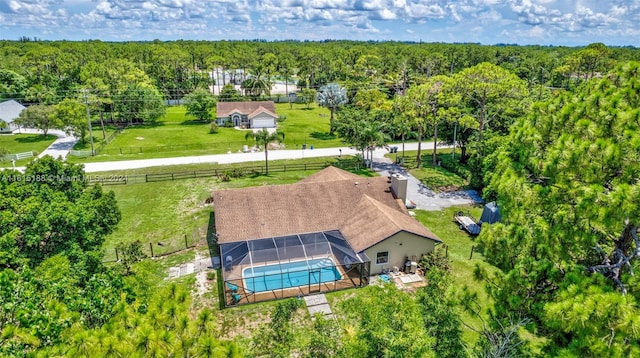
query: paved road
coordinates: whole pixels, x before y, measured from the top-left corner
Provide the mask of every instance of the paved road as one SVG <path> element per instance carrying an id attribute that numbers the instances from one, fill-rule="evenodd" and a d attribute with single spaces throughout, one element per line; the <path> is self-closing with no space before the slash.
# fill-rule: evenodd
<path id="1" fill-rule="evenodd" d="M 471 190 L 442 193 L 436 193 L 424 185 L 403 168 L 394 164 L 392 160 L 384 157 L 389 151 L 385 149 L 379 149 L 374 152 L 374 169 L 382 175 L 387 175 L 391 173 L 400 173 L 408 178 L 408 189 L 407 193 L 408 199 L 415 203 L 418 209 L 431 210 L 438 210 L 442 208 L 457 205 L 479 203 L 483 201 L 476 192 Z M 105 162 L 85 163 L 85 172 L 95 172 L 143 168 L 150 167 L 205 163 L 214 163 L 225 164 L 258 161 L 264 160 L 264 152 L 256 152 L 252 153 L 235 153 L 212 155 L 166 158 Z M 286 159 L 296 159 L 316 157 L 337 157 L 341 155 L 353 155 L 360 152 L 348 147 L 332 148 L 285 150 L 275 150 L 269 151 L 269 160 Z M 53 154 L 58 155 L 59 151 L 64 151 L 65 146 L 72 146 L 76 139 L 72 137 L 65 136 L 56 141 L 50 148 L 41 155 Z M 404 146 L 407 151 L 417 149 L 417 143 L 408 143 Z M 432 148 L 434 144 L 430 142 L 422 143 L 422 148 Z M 402 156 L 401 145 L 396 145 L 399 147 L 398 157 Z M 24 167 L 16 169 L 24 172 Z"/>
<path id="2" fill-rule="evenodd" d="M 94 172 L 143 168 L 160 166 L 190 164 L 211 163 L 225 164 L 258 161 L 264 161 L 264 152 L 256 152 L 252 153 L 236 153 L 198 156 L 167 158 L 149 159 L 105 162 L 85 163 L 85 172 Z M 340 155 L 354 155 L 359 152 L 348 147 L 341 147 L 339 148 L 326 148 L 287 150 L 270 150 L 268 153 L 269 160 L 288 159 L 296 159 L 318 157 L 337 157 Z M 374 153 L 374 158 L 380 157 L 389 152 L 385 149 L 379 149 Z M 417 150 L 417 143 L 407 143 L 404 150 Z M 425 148 L 425 142 L 422 147 Z"/>

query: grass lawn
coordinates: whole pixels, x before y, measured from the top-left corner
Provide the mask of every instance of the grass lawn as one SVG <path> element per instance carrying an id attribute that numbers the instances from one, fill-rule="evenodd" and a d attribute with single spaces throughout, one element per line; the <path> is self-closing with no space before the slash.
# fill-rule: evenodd
<path id="1" fill-rule="evenodd" d="M 218 133 L 213 134 L 209 133 L 210 124 L 193 122 L 185 116 L 186 107 L 168 107 L 166 115 L 155 124 L 127 128 L 121 133 L 96 156 L 89 158 L 69 158 L 73 162 L 90 162 L 173 157 L 195 155 L 220 154 L 241 151 L 244 145 L 253 145 L 251 141 L 245 139 L 246 130 L 220 127 Z M 340 139 L 328 135 L 329 127 L 329 110 L 312 104 L 311 109 L 306 109 L 306 105 L 296 103 L 291 110 L 288 103 L 276 104 L 276 110 L 279 115 L 287 117 L 285 121 L 278 123 L 278 128 L 286 134 L 284 143 L 287 148 L 300 148 L 301 144 L 313 145 L 318 148 L 333 147 L 343 145 Z M 101 137 L 101 128 L 94 128 L 94 138 Z M 87 145 L 75 149 L 87 149 Z"/>
<path id="2" fill-rule="evenodd" d="M 93 138 L 94 142 L 94 148 L 96 149 L 108 139 L 112 134 L 116 132 L 117 128 L 113 126 L 105 126 L 103 134 L 102 127 L 98 126 L 99 127 L 92 127 Z M 79 142 L 74 145 L 73 149 L 78 151 L 91 150 L 91 146 L 90 141 L 87 134 L 87 140 L 83 143 Z"/>
<path id="3" fill-rule="evenodd" d="M 52 135 L 48 135 L 45 137 L 40 134 L 14 134 L 8 135 L 2 134 L 0 137 L 0 148 L 5 148 L 10 154 L 14 154 L 33 151 L 39 154 L 44 151 L 47 147 L 57 139 L 57 137 Z M 32 158 L 16 161 L 16 166 L 22 166 L 29 162 Z M 0 167 L 11 167 L 12 165 L 10 160 L 3 161 L 0 161 Z"/>

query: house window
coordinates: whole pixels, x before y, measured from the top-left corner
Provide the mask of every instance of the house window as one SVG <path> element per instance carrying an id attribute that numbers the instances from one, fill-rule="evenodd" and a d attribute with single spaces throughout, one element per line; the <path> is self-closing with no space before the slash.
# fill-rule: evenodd
<path id="1" fill-rule="evenodd" d="M 383 251 L 385 252 L 380 252 L 376 253 L 376 263 L 377 265 L 381 265 L 388 264 L 389 260 L 389 255 L 388 251 Z"/>

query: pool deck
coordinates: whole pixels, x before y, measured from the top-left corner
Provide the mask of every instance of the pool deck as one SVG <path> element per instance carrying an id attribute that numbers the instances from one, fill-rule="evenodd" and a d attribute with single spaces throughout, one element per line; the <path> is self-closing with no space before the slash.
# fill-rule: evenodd
<path id="1" fill-rule="evenodd" d="M 342 266 L 335 267 L 340 271 L 342 279 L 337 281 L 326 282 L 318 284 L 308 285 L 262 292 L 250 292 L 244 289 L 244 279 L 226 280 L 239 287 L 236 294 L 236 299 L 233 298 L 232 294 L 226 286 L 225 289 L 225 295 L 228 306 L 232 306 L 292 297 L 301 297 L 333 291 L 366 285 L 366 278 L 361 283 L 359 273 L 354 270 L 344 271 Z"/>

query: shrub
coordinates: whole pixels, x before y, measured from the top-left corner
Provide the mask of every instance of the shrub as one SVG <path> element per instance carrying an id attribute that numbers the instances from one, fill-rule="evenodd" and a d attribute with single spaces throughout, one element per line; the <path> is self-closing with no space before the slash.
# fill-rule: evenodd
<path id="1" fill-rule="evenodd" d="M 210 125 L 209 133 L 212 134 L 218 133 L 219 131 L 219 127 L 217 123 L 213 122 Z"/>
<path id="2" fill-rule="evenodd" d="M 223 125 L 226 128 L 233 128 L 234 126 L 233 122 L 230 120 L 226 120 Z"/>
<path id="3" fill-rule="evenodd" d="M 214 280 L 216 275 L 215 271 L 207 271 L 206 275 L 207 279 L 211 281 L 212 280 Z"/>
<path id="4" fill-rule="evenodd" d="M 287 116 L 285 115 L 280 115 L 277 120 L 278 123 L 280 123 L 284 122 L 287 118 Z"/>
<path id="5" fill-rule="evenodd" d="M 445 248 L 444 249 L 443 245 L 438 246 L 430 253 L 422 256 L 418 265 L 426 274 L 431 268 L 435 267 L 441 270 L 446 271 L 450 271 L 450 265 L 449 260 L 446 254 Z"/>

